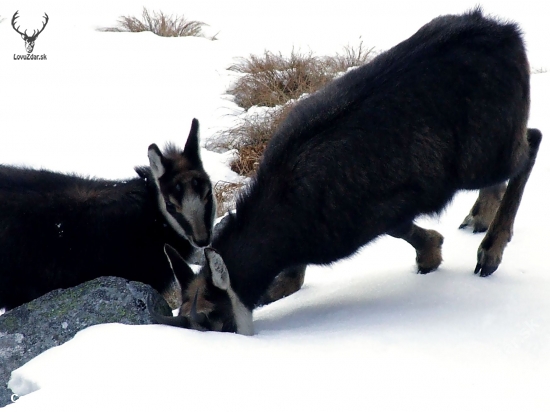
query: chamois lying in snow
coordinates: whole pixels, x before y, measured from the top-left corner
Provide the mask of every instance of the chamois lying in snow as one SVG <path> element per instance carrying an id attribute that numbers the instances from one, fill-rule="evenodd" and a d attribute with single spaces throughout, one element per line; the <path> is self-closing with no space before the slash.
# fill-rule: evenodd
<path id="1" fill-rule="evenodd" d="M 203 168 L 199 153 L 199 123 L 195 118 L 183 152 L 170 144 L 163 155 L 156 145 L 150 145 L 148 152 L 151 167 L 136 167 L 138 177 L 125 181 L 92 179 L 40 170 L 4 166 L 0 166 L 0 306 L 10 309 L 55 289 L 73 286 L 100 276 L 117 276 L 150 284 L 162 293 L 175 281 L 164 251 L 164 244 L 169 243 L 185 258 L 193 252 L 193 245 L 204 246 L 210 243 L 215 206 L 210 179 Z"/>
<path id="2" fill-rule="evenodd" d="M 462 226 L 472 225 L 476 231 L 488 230 L 479 248 L 475 272 L 485 276 L 494 272 L 501 262 L 503 251 L 511 237 L 513 224 L 526 182 L 533 166 L 542 135 L 537 129 L 527 129 L 530 99 L 530 72 L 521 33 L 516 25 L 485 17 L 479 8 L 462 15 L 447 15 L 434 19 L 409 38 L 363 66 L 351 71 L 297 104 L 272 137 L 255 178 L 239 199 L 236 210 L 205 252 L 207 262 L 197 279 L 185 268 L 174 250 L 166 249 L 182 288 L 183 300 L 179 317 L 157 317 L 157 322 L 201 330 L 214 330 L 253 334 L 252 311 L 265 294 L 277 275 L 283 272 L 303 280 L 304 267 L 309 264 L 328 264 L 348 256 L 380 235 L 387 234 L 404 239 L 416 249 L 418 270 L 424 274 L 440 266 L 443 237 L 439 233 L 416 226 L 413 222 L 417 215 L 439 213 L 459 190 L 481 189 L 478 199 Z"/>

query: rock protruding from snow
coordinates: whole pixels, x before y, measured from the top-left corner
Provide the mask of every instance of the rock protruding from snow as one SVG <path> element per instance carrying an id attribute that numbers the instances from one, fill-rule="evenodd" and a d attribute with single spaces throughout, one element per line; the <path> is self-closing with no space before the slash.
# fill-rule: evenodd
<path id="1" fill-rule="evenodd" d="M 152 324 L 147 305 L 147 296 L 152 293 L 156 298 L 154 312 L 171 316 L 170 308 L 154 289 L 144 284 L 114 277 L 102 277 L 68 289 L 58 289 L 24 305 L 18 307 L 0 316 L 0 408 L 11 403 L 12 393 L 7 387 L 11 372 L 46 350 L 64 343 L 69 340 L 79 331 L 93 325 L 107 323 L 119 323 L 131 325 Z"/>

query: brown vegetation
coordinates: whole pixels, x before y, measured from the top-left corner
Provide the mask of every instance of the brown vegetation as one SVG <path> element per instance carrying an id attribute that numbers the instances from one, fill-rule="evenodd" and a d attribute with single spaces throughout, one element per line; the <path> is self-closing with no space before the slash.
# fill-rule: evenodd
<path id="1" fill-rule="evenodd" d="M 373 49 L 364 48 L 362 40 L 357 47 L 346 46 L 344 52 L 331 56 L 315 57 L 312 52 L 304 53 L 293 50 L 289 57 L 267 51 L 261 56 L 251 55 L 247 58 L 241 58 L 237 64 L 230 66 L 229 70 L 243 74 L 227 92 L 233 95 L 236 103 L 245 109 L 255 106 L 263 106 L 272 107 L 284 104 L 288 101 L 313 92 L 319 89 L 340 73 L 345 71 L 351 67 L 355 67 L 365 63 L 372 58 Z"/>
<path id="2" fill-rule="evenodd" d="M 540 74 L 547 73 L 548 71 L 548 69 L 544 67 L 539 67 L 537 68 L 531 67 L 531 74 Z"/>
<path id="3" fill-rule="evenodd" d="M 294 51 L 287 57 L 267 51 L 261 56 L 252 55 L 247 58 L 240 59 L 238 63 L 228 69 L 243 74 L 228 91 L 238 105 L 247 110 L 254 106 L 271 107 L 261 114 L 246 112 L 236 126 L 221 133 L 209 148 L 220 151 L 234 149 L 238 150 L 238 157 L 232 164 L 232 168 L 235 172 L 245 176 L 252 176 L 255 172 L 265 149 L 272 135 L 301 96 L 313 93 L 342 73 L 353 67 L 361 65 L 371 60 L 374 54 L 372 48 L 366 48 L 361 40 L 357 47 L 348 46 L 334 56 L 315 57 L 312 52 L 304 53 Z"/>
<path id="4" fill-rule="evenodd" d="M 286 116 L 294 104 L 292 102 L 285 105 L 272 108 L 261 114 L 251 114 L 245 115 L 237 125 L 219 134 L 212 144 L 209 145 L 209 149 L 218 151 L 237 150 L 238 155 L 231 165 L 232 170 L 241 175 L 249 177 L 253 175 L 257 168 L 264 151 L 271 137 L 280 123 Z"/>
<path id="5" fill-rule="evenodd" d="M 235 208 L 235 202 L 236 198 L 235 194 L 244 186 L 240 183 L 234 183 L 222 181 L 218 181 L 214 188 L 214 193 L 216 198 L 217 204 L 217 216 L 223 216 L 227 212 Z"/>
<path id="6" fill-rule="evenodd" d="M 188 36 L 201 37 L 205 37 L 202 30 L 206 24 L 202 22 L 188 20 L 183 16 L 175 15 L 168 15 L 161 11 L 157 12 L 153 11 L 151 12 L 144 6 L 141 19 L 133 16 L 121 16 L 118 21 L 118 25 L 114 27 L 109 27 L 100 29 L 101 31 L 110 32 L 140 32 L 149 31 L 164 37 L 183 37 Z M 216 40 L 215 36 L 210 39 Z"/>

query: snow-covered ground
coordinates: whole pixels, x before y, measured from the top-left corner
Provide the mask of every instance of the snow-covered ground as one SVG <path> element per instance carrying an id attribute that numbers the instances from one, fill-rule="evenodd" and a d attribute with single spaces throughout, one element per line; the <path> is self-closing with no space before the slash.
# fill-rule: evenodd
<path id="1" fill-rule="evenodd" d="M 72 341 L 48 351 L 13 373 L 12 390 L 25 396 L 5 409 L 10 411 L 65 410 L 236 410 L 511 411 L 549 411 L 550 407 L 550 282 L 546 262 L 550 224 L 546 201 L 550 164 L 550 118 L 550 73 L 533 75 L 531 125 L 546 133 L 516 221 L 514 238 L 506 250 L 503 263 L 494 275 L 483 280 L 473 274 L 477 247 L 483 236 L 456 229 L 475 199 L 475 193 L 461 193 L 438 219 L 420 219 L 417 223 L 445 234 L 444 261 L 439 271 L 423 276 L 415 273 L 414 250 L 405 242 L 387 237 L 369 245 L 354 257 L 331 267 L 308 267 L 304 289 L 294 295 L 255 312 L 255 337 L 196 332 L 161 326 L 98 325 L 79 333 Z M 111 178 L 132 177 L 134 165 L 147 164 L 146 150 L 150 143 L 178 142 L 183 146 L 193 116 L 201 121 L 203 142 L 232 123 L 239 110 L 224 93 L 234 76 L 225 70 L 236 57 L 264 51 L 288 51 L 293 47 L 329 54 L 359 40 L 383 50 L 404 39 L 436 15 L 463 11 L 477 4 L 476 0 L 410 2 L 390 0 L 376 3 L 342 0 L 337 2 L 232 0 L 194 1 L 149 1 L 143 4 L 151 9 L 180 14 L 209 23 L 208 34 L 219 33 L 217 41 L 194 38 L 161 38 L 149 33 L 100 33 L 93 29 L 113 24 L 121 14 L 141 14 L 142 2 L 111 0 L 68 2 L 59 0 L 18 2 L 3 0 L 0 7 L 0 111 L 0 163 L 19 164 Z M 480 1 L 487 12 L 518 21 L 524 30 L 532 66 L 550 68 L 549 33 L 544 4 L 541 0 L 516 2 Z M 47 61 L 14 61 L 13 54 L 25 54 L 24 43 L 10 26 L 11 15 L 19 9 L 21 27 L 39 27 L 43 11 L 51 20 L 37 40 L 34 54 L 47 54 Z M 203 151 L 204 162 L 214 181 L 238 179 L 227 167 L 228 156 Z"/>

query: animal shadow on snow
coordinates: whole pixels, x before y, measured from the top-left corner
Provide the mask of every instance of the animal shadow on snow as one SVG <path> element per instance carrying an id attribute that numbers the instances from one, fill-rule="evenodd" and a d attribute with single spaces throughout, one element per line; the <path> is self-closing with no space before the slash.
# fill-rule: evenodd
<path id="1" fill-rule="evenodd" d="M 371 274 L 354 274 L 353 281 L 344 285 L 333 274 L 334 284 L 305 284 L 300 291 L 279 301 L 256 310 L 254 322 L 258 333 L 270 333 L 282 331 L 307 331 L 324 330 L 333 332 L 347 330 L 360 329 L 366 332 L 371 328 L 379 329 L 381 325 L 392 326 L 428 323 L 434 326 L 438 319 L 445 323 L 451 317 L 471 318 L 474 322 L 486 311 L 497 312 L 500 300 L 507 300 L 507 290 L 513 291 L 514 284 L 521 281 L 513 276 L 506 276 L 506 270 L 502 269 L 502 276 L 489 278 L 481 284 L 475 275 L 465 277 L 461 269 L 453 267 L 453 269 L 439 268 L 437 274 L 426 276 L 413 275 L 414 269 L 399 272 L 395 268 L 377 272 L 375 279 Z M 499 294 L 499 284 L 504 292 Z M 456 284 L 467 285 L 459 288 Z M 312 274 L 308 279 L 315 279 Z"/>

